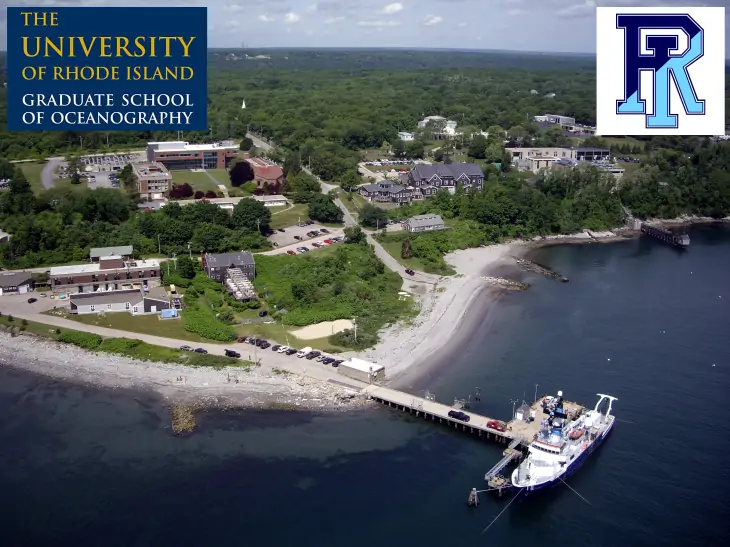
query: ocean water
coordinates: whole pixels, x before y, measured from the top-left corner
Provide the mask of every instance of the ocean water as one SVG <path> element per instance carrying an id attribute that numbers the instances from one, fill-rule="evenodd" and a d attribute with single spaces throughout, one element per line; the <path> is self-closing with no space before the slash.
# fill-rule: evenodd
<path id="1" fill-rule="evenodd" d="M 498 418 L 509 419 L 514 402 L 563 389 L 566 398 L 593 406 L 598 391 L 619 397 L 613 408 L 618 419 L 610 438 L 568 482 L 575 492 L 564 486 L 513 502 L 483 494 L 478 509 L 465 507 L 471 487 L 484 488 L 483 474 L 499 459 L 503 447 L 381 407 L 335 415 L 283 412 L 209 412 L 199 417 L 199 428 L 190 438 L 173 437 L 164 404 L 147 393 L 103 391 L 56 382 L 3 368 L 0 372 L 0 534 L 2 546 L 292 545 L 359 546 L 412 544 L 423 546 L 513 545 L 517 542 L 595 546 L 720 545 L 728 541 L 730 424 L 724 405 L 730 388 L 730 232 L 712 227 L 694 228 L 691 248 L 686 253 L 645 238 L 616 244 L 553 247 L 536 252 L 534 259 L 571 278 L 568 284 L 525 273 L 531 290 L 509 295 L 487 309 L 478 304 L 470 316 L 471 327 L 456 347 L 446 347 L 439 356 L 442 364 L 411 387 L 414 392 L 430 389 L 441 403 L 470 396 L 479 386 L 482 398 L 471 409 Z"/>

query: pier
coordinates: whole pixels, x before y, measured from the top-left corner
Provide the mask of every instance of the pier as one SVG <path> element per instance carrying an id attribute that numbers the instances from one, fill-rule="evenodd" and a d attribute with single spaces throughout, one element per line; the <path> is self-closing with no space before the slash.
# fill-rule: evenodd
<path id="1" fill-rule="evenodd" d="M 484 475 L 490 490 L 498 491 L 501 496 L 503 490 L 512 485 L 510 481 L 501 474 L 510 464 L 522 457 L 521 448 L 526 448 L 532 441 L 542 426 L 543 412 L 542 404 L 545 397 L 540 397 L 532 404 L 519 408 L 512 420 L 505 422 L 469 411 L 457 402 L 451 406 L 436 402 L 434 396 L 427 393 L 427 397 L 420 397 L 405 392 L 371 384 L 360 391 L 370 399 L 405 413 L 441 424 L 459 431 L 509 444 L 503 453 L 503 457 Z M 564 407 L 571 420 L 584 411 L 583 406 L 573 402 L 563 401 Z M 449 412 L 455 410 L 463 413 L 470 417 L 468 422 L 449 416 Z M 486 424 L 503 423 L 504 431 L 490 427 Z M 476 506 L 479 501 L 470 497 L 469 505 Z M 529 413 L 525 412 L 529 405 Z"/>
<path id="2" fill-rule="evenodd" d="M 686 234 L 676 234 L 668 230 L 641 222 L 640 229 L 641 233 L 646 234 L 671 245 L 682 248 L 687 248 L 690 244 L 690 237 Z"/>

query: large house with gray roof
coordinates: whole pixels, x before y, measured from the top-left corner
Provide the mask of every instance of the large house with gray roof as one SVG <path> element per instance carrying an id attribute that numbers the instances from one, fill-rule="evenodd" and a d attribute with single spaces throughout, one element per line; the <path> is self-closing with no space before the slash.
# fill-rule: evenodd
<path id="1" fill-rule="evenodd" d="M 164 288 L 158 286 L 145 290 L 144 288 L 112 291 L 103 291 L 88 293 L 77 293 L 70 296 L 70 313 L 79 315 L 104 313 L 125 312 L 135 315 L 155 314 L 171 308 L 170 298 Z"/>
<path id="2" fill-rule="evenodd" d="M 387 180 L 382 180 L 377 182 L 363 185 L 358 188 L 358 193 L 370 202 L 383 202 L 403 204 L 408 203 L 412 200 L 412 190 L 403 186 Z"/>
<path id="3" fill-rule="evenodd" d="M 449 164 L 420 164 L 411 169 L 408 174 L 409 187 L 420 188 L 426 198 L 441 189 L 445 189 L 453 193 L 457 187 L 480 190 L 483 185 L 484 175 L 479 165 L 473 163 L 462 162 Z"/>
<path id="4" fill-rule="evenodd" d="M 126 260 L 132 258 L 133 254 L 133 245 L 126 245 L 120 246 L 98 248 L 90 248 L 90 262 L 99 262 L 102 257 L 118 256 Z"/>
<path id="5" fill-rule="evenodd" d="M 404 222 L 404 229 L 411 233 L 429 231 L 442 230 L 447 228 L 441 216 L 434 214 L 424 214 L 415 216 L 408 219 Z"/>
<path id="6" fill-rule="evenodd" d="M 238 269 L 250 280 L 255 279 L 255 261 L 252 253 L 243 251 L 237 252 L 214 254 L 210 254 L 206 253 L 202 255 L 202 264 L 205 271 L 209 278 L 221 282 L 225 282 L 228 276 L 227 275 L 229 269 Z"/>

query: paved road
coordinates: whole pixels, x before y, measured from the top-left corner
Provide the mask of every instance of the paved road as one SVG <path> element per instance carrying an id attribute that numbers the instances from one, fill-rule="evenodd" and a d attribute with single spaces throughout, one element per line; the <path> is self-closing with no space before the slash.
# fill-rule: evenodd
<path id="1" fill-rule="evenodd" d="M 260 148 L 266 151 L 269 151 L 273 149 L 272 145 L 262 140 L 251 133 L 247 133 L 246 136 L 247 137 L 252 140 L 252 141 L 257 148 Z"/>
<path id="2" fill-rule="evenodd" d="M 46 190 L 53 188 L 55 184 L 54 177 L 55 171 L 61 164 L 64 160 L 64 158 L 57 158 L 48 158 L 46 163 L 41 173 L 41 182 L 43 186 Z"/>
<path id="3" fill-rule="evenodd" d="M 323 381 L 334 381 L 347 383 L 355 387 L 362 387 L 359 382 L 340 376 L 334 368 L 317 362 L 281 354 L 269 350 L 262 350 L 251 345 L 232 342 L 227 344 L 210 342 L 195 342 L 130 332 L 83 324 L 61 317 L 41 313 L 55 306 L 62 307 L 62 300 L 40 299 L 34 304 L 27 304 L 27 295 L 8 295 L 0 298 L 0 309 L 4 315 L 12 315 L 16 318 L 47 324 L 62 329 L 81 330 L 107 337 L 120 337 L 139 340 L 162 347 L 177 348 L 186 345 L 196 348 L 205 348 L 210 354 L 224 356 L 224 349 L 232 349 L 239 352 L 243 359 L 260 360 L 262 366 L 281 369 L 296 374 L 302 374 Z M 285 343 L 283 339 L 278 343 Z"/>

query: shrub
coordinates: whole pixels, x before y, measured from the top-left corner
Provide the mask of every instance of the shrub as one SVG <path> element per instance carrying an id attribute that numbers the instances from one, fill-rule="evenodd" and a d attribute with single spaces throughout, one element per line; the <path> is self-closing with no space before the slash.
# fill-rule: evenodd
<path id="1" fill-rule="evenodd" d="M 182 311 L 183 324 L 186 331 L 197 334 L 203 338 L 210 340 L 223 341 L 235 340 L 236 336 L 232 328 L 218 321 L 210 312 L 193 308 Z"/>
<path id="2" fill-rule="evenodd" d="M 204 198 L 205 197 L 205 193 L 202 191 L 199 190 L 194 192 L 194 199 L 199 200 Z"/>
<path id="3" fill-rule="evenodd" d="M 101 336 L 95 334 L 75 331 L 61 333 L 58 337 L 58 341 L 75 345 L 82 348 L 90 350 L 98 350 L 102 342 Z"/>

